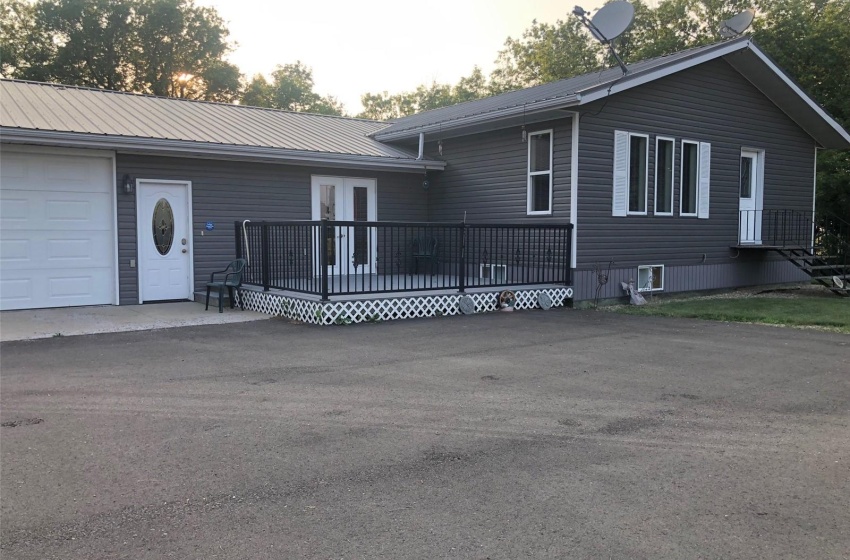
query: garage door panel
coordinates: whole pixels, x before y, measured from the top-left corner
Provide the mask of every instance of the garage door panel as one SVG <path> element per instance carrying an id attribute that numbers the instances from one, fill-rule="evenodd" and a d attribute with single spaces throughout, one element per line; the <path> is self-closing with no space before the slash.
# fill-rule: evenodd
<path id="1" fill-rule="evenodd" d="M 105 304 L 114 302 L 115 286 L 114 225 L 112 162 L 109 158 L 9 152 L 4 150 L 0 167 L 0 309 L 17 309 Z"/>
<path id="2" fill-rule="evenodd" d="M 41 274 L 33 274 L 28 270 L 10 271 L 4 272 L 4 277 L 0 283 L 0 308 L 5 309 L 22 309 L 42 307 L 58 307 L 102 304 L 111 302 L 113 280 L 110 269 L 69 269 L 62 271 L 45 271 Z"/>
<path id="3" fill-rule="evenodd" d="M 111 160 L 104 158 L 3 152 L 3 165 L 0 169 L 0 179 L 5 187 L 29 191 L 111 193 L 113 182 Z"/>
<path id="4" fill-rule="evenodd" d="M 25 198 L 25 193 L 8 193 L 4 191 L 0 191 L 0 217 L 3 221 L 3 230 L 14 225 L 25 224 L 31 212 L 30 207 L 30 201 Z"/>
<path id="5" fill-rule="evenodd" d="M 2 207 L 3 230 L 25 229 L 51 229 L 60 231 L 77 230 L 90 230 L 112 231 L 111 217 L 113 205 L 111 195 L 102 193 L 53 193 L 42 191 L 30 192 L 14 190 L 10 191 L 4 188 L 0 198 L 0 207 Z"/>
<path id="6" fill-rule="evenodd" d="M 32 279 L 28 277 L 26 278 L 12 278 L 6 277 L 13 275 L 4 273 L 4 278 L 0 280 L 0 309 L 16 309 L 27 308 L 32 300 Z"/>
<path id="7" fill-rule="evenodd" d="M 29 269 L 34 271 L 73 267 L 77 268 L 90 267 L 112 269 L 111 262 L 105 261 L 104 256 L 111 254 L 113 245 L 111 231 L 89 232 L 85 231 L 68 233 L 66 237 L 57 235 L 62 232 L 50 231 L 15 231 L 4 235 L 0 242 L 0 264 L 5 268 L 17 270 Z"/>

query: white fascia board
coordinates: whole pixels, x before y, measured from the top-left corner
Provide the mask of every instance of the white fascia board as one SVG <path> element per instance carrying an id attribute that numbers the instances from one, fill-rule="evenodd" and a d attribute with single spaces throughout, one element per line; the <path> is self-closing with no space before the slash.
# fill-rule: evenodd
<path id="1" fill-rule="evenodd" d="M 140 138 L 7 128 L 3 127 L 0 132 L 4 143 L 30 144 L 64 147 L 102 149 L 158 155 L 209 158 L 224 158 L 236 160 L 288 163 L 299 165 L 322 165 L 358 168 L 412 170 L 443 170 L 447 162 L 435 160 L 398 159 L 387 157 L 340 154 L 258 147 L 210 144 L 173 140 Z"/>
<path id="2" fill-rule="evenodd" d="M 371 137 L 381 142 L 402 140 L 416 138 L 421 133 L 427 134 L 437 132 L 444 134 L 456 130 L 484 123 L 492 123 L 525 115 L 529 117 L 539 113 L 554 109 L 571 107 L 577 105 L 578 98 L 571 94 L 566 96 L 539 101 L 532 104 L 527 104 L 461 117 L 450 121 L 446 121 L 385 133 L 381 131 L 372 134 Z"/>
<path id="3" fill-rule="evenodd" d="M 707 52 L 664 66 L 638 74 L 630 78 L 628 74 L 616 80 L 577 92 L 579 100 L 579 105 L 585 105 L 613 94 L 621 92 L 673 74 L 726 55 L 752 47 L 750 40 L 745 41 L 734 41 Z"/>
<path id="4" fill-rule="evenodd" d="M 763 52 L 755 44 L 749 43 L 748 45 L 751 51 L 764 63 L 797 95 L 828 124 L 850 145 L 850 134 L 836 121 L 827 113 L 807 94 L 781 69 Z"/>

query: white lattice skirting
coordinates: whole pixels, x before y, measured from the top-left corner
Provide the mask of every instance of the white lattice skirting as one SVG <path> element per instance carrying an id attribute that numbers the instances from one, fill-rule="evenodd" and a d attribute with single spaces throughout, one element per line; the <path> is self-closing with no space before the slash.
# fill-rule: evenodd
<path id="1" fill-rule="evenodd" d="M 346 324 L 461 314 L 459 304 L 465 294 L 431 295 L 340 301 L 320 302 L 274 293 L 240 289 L 236 298 L 244 300 L 245 308 L 275 316 L 281 316 L 310 324 L 323 325 Z M 552 307 L 563 307 L 573 296 L 573 287 L 558 287 L 523 290 L 513 290 L 517 300 L 514 306 L 515 310 L 539 308 L 538 298 L 541 293 L 551 297 Z M 496 311 L 499 291 L 492 292 L 467 294 L 473 301 L 476 313 Z"/>

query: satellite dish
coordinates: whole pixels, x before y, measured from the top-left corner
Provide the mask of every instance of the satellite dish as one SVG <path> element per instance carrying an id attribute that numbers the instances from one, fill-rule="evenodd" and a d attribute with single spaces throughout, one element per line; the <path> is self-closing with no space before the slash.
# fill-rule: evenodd
<path id="1" fill-rule="evenodd" d="M 751 25 L 755 17 L 755 13 L 753 9 L 748 9 L 722 22 L 719 32 L 720 36 L 725 39 L 734 38 L 739 36 L 745 32 Z"/>
<path id="2" fill-rule="evenodd" d="M 840 289 L 844 289 L 845 287 L 845 283 L 841 277 L 837 276 L 833 276 L 832 280 L 835 286 Z"/>
<path id="3" fill-rule="evenodd" d="M 635 15 L 634 7 L 628 2 L 621 0 L 617 0 L 604 5 L 592 18 L 588 19 L 588 12 L 579 6 L 575 6 L 573 13 L 599 42 L 607 46 L 621 68 L 624 75 L 628 73 L 628 69 L 616 52 L 612 43 L 614 39 L 620 36 L 632 25 Z"/>
<path id="4" fill-rule="evenodd" d="M 589 28 L 594 37 L 602 42 L 607 43 L 623 34 L 633 23 L 635 15 L 634 7 L 626 1 L 618 0 L 607 4 L 600 9 L 592 18 L 590 23 L 593 24 Z"/>

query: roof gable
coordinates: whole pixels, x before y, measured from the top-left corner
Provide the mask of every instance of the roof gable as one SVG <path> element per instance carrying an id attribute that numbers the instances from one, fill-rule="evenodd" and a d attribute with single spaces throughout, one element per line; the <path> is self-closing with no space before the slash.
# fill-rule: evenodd
<path id="1" fill-rule="evenodd" d="M 554 110 L 575 109 L 609 95 L 621 92 L 718 58 L 724 59 L 763 93 L 822 146 L 832 148 L 850 148 L 850 135 L 755 45 L 748 36 L 736 39 L 691 49 L 629 65 L 629 73 L 624 76 L 618 67 L 575 77 L 444 108 L 437 109 L 398 119 L 371 135 L 382 141 L 401 141 L 416 137 L 419 133 L 460 135 L 481 129 L 483 124 L 503 122 L 513 124 L 519 119 L 532 121 L 538 114 L 551 118 Z"/>

